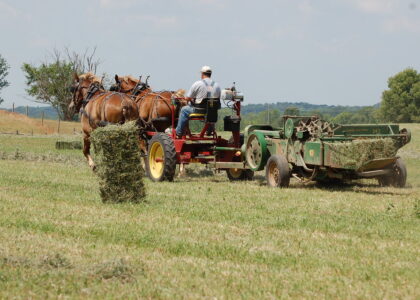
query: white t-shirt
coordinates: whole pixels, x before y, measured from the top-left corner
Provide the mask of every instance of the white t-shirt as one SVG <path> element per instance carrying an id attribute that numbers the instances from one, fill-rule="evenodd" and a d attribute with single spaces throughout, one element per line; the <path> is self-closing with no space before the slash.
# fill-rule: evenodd
<path id="1" fill-rule="evenodd" d="M 220 98 L 221 92 L 220 86 L 214 81 L 210 78 L 205 78 L 203 79 L 195 82 L 191 87 L 186 96 L 187 97 L 195 99 L 195 104 L 200 104 L 204 98 Z"/>

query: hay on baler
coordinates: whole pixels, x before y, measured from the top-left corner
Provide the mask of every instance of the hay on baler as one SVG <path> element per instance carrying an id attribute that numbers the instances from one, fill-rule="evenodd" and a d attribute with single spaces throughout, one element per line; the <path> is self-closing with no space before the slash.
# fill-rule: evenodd
<path id="1" fill-rule="evenodd" d="M 380 138 L 378 139 L 360 139 L 347 142 L 326 142 L 325 145 L 328 145 L 331 155 L 331 161 L 335 165 L 341 166 L 354 169 L 359 169 L 368 162 L 375 159 L 383 159 L 395 157 L 398 149 L 393 139 L 389 138 Z"/>
<path id="2" fill-rule="evenodd" d="M 138 129 L 134 122 L 130 122 L 122 125 L 110 125 L 96 129 L 92 132 L 91 137 L 94 153 L 94 158 L 97 169 L 97 174 L 99 177 L 100 194 L 103 202 L 113 202 L 117 203 L 124 202 L 132 202 L 137 203 L 142 201 L 145 196 L 145 189 L 143 181 L 144 171 L 141 165 L 141 154 L 138 141 Z"/>

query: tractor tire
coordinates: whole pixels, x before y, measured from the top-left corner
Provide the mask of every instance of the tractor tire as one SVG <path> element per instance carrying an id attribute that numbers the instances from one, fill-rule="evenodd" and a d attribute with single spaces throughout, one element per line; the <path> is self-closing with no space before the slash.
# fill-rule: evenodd
<path id="1" fill-rule="evenodd" d="M 290 174 L 289 165 L 287 159 L 282 155 L 275 154 L 271 155 L 267 162 L 266 167 L 266 175 L 267 185 L 271 187 L 288 187 L 290 182 Z"/>
<path id="2" fill-rule="evenodd" d="M 406 184 L 407 172 L 405 164 L 401 158 L 398 158 L 395 163 L 392 167 L 392 171 L 391 174 L 378 177 L 378 182 L 380 186 L 391 186 L 401 188 L 405 187 Z"/>
<path id="3" fill-rule="evenodd" d="M 172 182 L 175 174 L 176 166 L 176 152 L 175 147 L 173 141 L 170 136 L 164 133 L 158 133 L 153 136 L 149 142 L 147 155 L 146 162 L 146 171 L 148 176 L 153 182 L 158 182 L 166 180 Z"/>
<path id="4" fill-rule="evenodd" d="M 252 170 L 248 169 L 237 169 L 231 168 L 233 169 L 228 169 L 226 170 L 227 176 L 230 181 L 249 181 L 253 180 L 254 174 L 254 173 Z"/>
<path id="5" fill-rule="evenodd" d="M 226 170 L 227 176 L 230 181 L 249 181 L 253 180 L 254 175 L 254 171 L 253 171 L 249 169 L 238 169 L 232 168 Z M 240 134 L 240 146 L 242 146 L 244 142 L 244 134 Z M 233 135 L 228 141 L 229 144 L 232 144 L 234 142 Z M 239 158 L 238 161 L 240 161 Z"/>

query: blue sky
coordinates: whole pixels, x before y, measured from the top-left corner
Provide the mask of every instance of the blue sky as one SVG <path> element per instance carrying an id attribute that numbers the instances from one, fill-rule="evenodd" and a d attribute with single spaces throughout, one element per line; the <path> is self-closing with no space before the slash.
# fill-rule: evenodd
<path id="1" fill-rule="evenodd" d="M 154 89 L 187 89 L 198 76 L 202 65 L 213 66 L 214 77 L 223 88 L 229 86 L 235 80 L 239 89 L 243 91 L 248 103 L 259 103 L 281 101 L 303 101 L 317 104 L 354 105 L 371 105 L 379 102 L 382 92 L 387 86 L 388 77 L 408 67 L 420 70 L 420 0 L 264 0 L 256 1 L 222 0 L 76 0 L 69 1 L 51 0 L 26 1 L 20 0 L 0 0 L 0 25 L 2 29 L 0 53 L 11 65 L 9 80 L 12 85 L 2 91 L 1 96 L 6 100 L 1 107 L 11 107 L 13 102 L 17 105 L 34 105 L 25 94 L 24 75 L 21 69 L 22 62 L 39 63 L 46 59 L 53 48 L 62 49 L 66 47 L 79 51 L 97 46 L 97 54 L 103 60 L 99 73 L 130 75 L 151 74 L 150 83 Z"/>

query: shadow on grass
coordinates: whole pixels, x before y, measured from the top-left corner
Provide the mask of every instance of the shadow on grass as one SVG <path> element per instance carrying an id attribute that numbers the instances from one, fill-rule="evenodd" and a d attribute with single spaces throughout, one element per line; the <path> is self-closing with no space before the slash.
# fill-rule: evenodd
<path id="1" fill-rule="evenodd" d="M 319 182 L 313 181 L 306 183 L 301 183 L 296 181 L 289 186 L 288 189 L 318 189 L 327 191 L 338 192 L 348 192 L 361 193 L 375 195 L 383 194 L 386 195 L 405 195 L 404 190 L 407 190 L 408 186 L 400 191 L 402 192 L 385 190 L 385 188 L 381 187 L 377 184 L 369 183 L 363 183 L 359 181 L 348 181 L 334 180 L 336 181 L 324 182 Z M 265 177 L 261 175 L 255 175 L 254 178 L 258 185 L 263 186 L 267 185 Z M 381 189 L 379 190 L 366 190 L 368 189 Z"/>

